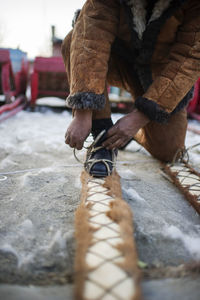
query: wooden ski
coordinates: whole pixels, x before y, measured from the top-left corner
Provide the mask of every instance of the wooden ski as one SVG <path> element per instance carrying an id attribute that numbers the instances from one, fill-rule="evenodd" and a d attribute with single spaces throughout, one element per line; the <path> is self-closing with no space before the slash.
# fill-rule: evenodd
<path id="1" fill-rule="evenodd" d="M 133 237 L 132 215 L 129 207 L 122 198 L 120 179 L 115 171 L 111 176 L 104 178 L 95 178 L 90 176 L 84 171 L 81 177 L 82 183 L 81 202 L 76 212 L 75 220 L 76 240 L 77 246 L 75 262 L 75 299 L 94 300 L 100 299 L 123 300 L 136 300 L 141 299 L 140 283 L 140 273 L 137 265 L 138 261 L 136 250 Z"/>
<path id="2" fill-rule="evenodd" d="M 187 162 L 183 160 L 181 163 L 169 164 L 165 165 L 164 168 L 165 171 L 170 177 L 174 183 L 180 190 L 185 196 L 190 203 L 196 210 L 200 215 L 200 174 L 190 166 Z"/>

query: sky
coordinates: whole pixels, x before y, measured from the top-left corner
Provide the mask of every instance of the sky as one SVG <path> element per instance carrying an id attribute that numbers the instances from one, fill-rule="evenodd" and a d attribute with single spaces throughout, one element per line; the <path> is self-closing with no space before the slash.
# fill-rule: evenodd
<path id="1" fill-rule="evenodd" d="M 51 41 L 51 25 L 56 25 L 56 36 L 63 39 L 71 29 L 71 25 L 74 13 L 77 9 L 82 7 L 86 0 L 0 0 L 0 47 L 18 48 L 28 53 L 28 58 L 33 58 L 38 55 L 48 56 L 51 55 L 50 49 Z"/>

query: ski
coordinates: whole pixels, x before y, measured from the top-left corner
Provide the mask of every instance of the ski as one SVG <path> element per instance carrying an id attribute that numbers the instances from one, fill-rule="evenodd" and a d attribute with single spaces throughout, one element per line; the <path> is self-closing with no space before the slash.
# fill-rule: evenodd
<path id="1" fill-rule="evenodd" d="M 94 178 L 84 171 L 81 177 L 82 185 L 81 202 L 76 212 L 75 220 L 76 240 L 77 246 L 75 262 L 75 299 L 119 299 L 124 300 L 132 299 L 136 300 L 141 299 L 140 283 L 140 273 L 137 265 L 138 261 L 135 244 L 133 238 L 132 214 L 129 207 L 122 197 L 119 175 L 115 171 L 111 176 L 104 178 Z"/>
<path id="2" fill-rule="evenodd" d="M 169 175 L 173 182 L 185 196 L 186 198 L 195 209 L 200 215 L 200 174 L 185 161 L 184 160 L 180 163 L 170 164 L 165 165 L 164 168 L 165 172 Z"/>

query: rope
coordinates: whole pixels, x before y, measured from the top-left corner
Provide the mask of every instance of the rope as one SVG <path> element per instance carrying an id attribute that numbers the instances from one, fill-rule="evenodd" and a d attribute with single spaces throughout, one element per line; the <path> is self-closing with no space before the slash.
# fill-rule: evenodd
<path id="1" fill-rule="evenodd" d="M 96 138 L 89 147 L 85 147 L 85 145 L 82 147 L 87 150 L 88 150 L 92 148 L 100 139 L 104 134 L 106 132 L 104 129 Z M 81 161 L 77 156 L 76 154 L 77 150 L 78 149 L 74 148 L 73 151 L 74 156 L 77 161 L 83 165 L 84 165 L 85 162 Z M 87 140 L 83 143 L 88 143 L 88 140 Z"/>
<path id="2" fill-rule="evenodd" d="M 76 160 L 83 165 L 88 172 L 89 174 L 94 164 L 95 164 L 99 162 L 103 163 L 106 167 L 108 175 L 111 175 L 112 171 L 112 169 L 116 167 L 116 156 L 113 149 L 112 152 L 112 160 L 106 159 L 99 159 L 91 158 L 94 153 L 105 147 L 101 146 L 95 146 L 103 136 L 106 132 L 106 130 L 104 130 L 99 133 L 99 134 L 91 144 L 91 145 L 87 147 L 83 146 L 83 148 L 87 150 L 87 152 L 85 162 L 81 161 L 77 156 L 75 147 L 73 150 L 73 153 Z M 110 165 L 111 163 L 112 168 L 111 170 L 109 163 Z"/>
<path id="3" fill-rule="evenodd" d="M 200 142 L 191 146 L 186 149 L 179 149 L 176 153 L 173 159 L 172 163 L 170 163 L 164 166 L 164 169 L 169 176 L 172 181 L 180 190 L 185 196 L 187 200 L 191 203 L 198 213 L 200 214 L 200 174 L 189 165 L 189 150 L 193 149 L 198 146 L 200 146 Z M 168 179 L 170 178 L 165 177 Z"/>
<path id="4" fill-rule="evenodd" d="M 196 143 L 198 144 L 195 144 L 187 148 L 182 149 L 178 149 L 175 154 L 171 163 L 172 167 L 176 162 L 180 162 L 189 163 L 190 158 L 189 155 L 189 150 L 190 150 L 198 146 L 200 146 L 200 143 Z M 180 157 L 177 156 L 181 155 L 180 156 Z"/>
<path id="5" fill-rule="evenodd" d="M 87 221 L 91 229 L 92 237 L 87 249 L 83 266 L 81 266 L 80 273 L 83 277 L 84 283 L 84 287 L 81 293 L 81 299 L 90 299 L 99 300 L 103 299 L 124 300 L 130 300 L 134 298 L 138 292 L 139 287 L 137 280 L 137 275 L 133 269 L 134 276 L 121 266 L 126 265 L 126 257 L 123 250 L 119 246 L 125 243 L 124 237 L 121 226 L 115 219 L 109 217 L 109 213 L 112 209 L 113 203 L 117 202 L 121 203 L 118 197 L 111 192 L 110 188 L 105 185 L 105 178 L 98 179 L 85 174 L 86 178 L 84 181 L 83 186 L 87 191 L 86 197 L 82 200 L 86 209 L 88 210 L 89 218 L 87 216 Z M 123 222 L 128 222 L 132 223 L 132 220 L 123 219 Z M 128 209 L 123 206 L 123 210 L 121 218 L 123 218 L 124 209 Z M 129 249 L 132 253 L 129 255 L 133 255 L 134 249 Z M 130 235 L 129 240 L 132 240 L 132 235 Z M 82 251 L 80 252 L 76 255 L 81 255 Z M 135 263 L 137 266 L 137 259 Z M 80 295 L 76 298 L 79 299 Z M 76 228 L 77 231 L 80 228 Z"/>

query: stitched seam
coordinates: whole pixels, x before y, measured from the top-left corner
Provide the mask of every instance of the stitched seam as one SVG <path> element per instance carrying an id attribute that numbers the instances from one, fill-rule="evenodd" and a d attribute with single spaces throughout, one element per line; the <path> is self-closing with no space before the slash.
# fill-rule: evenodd
<path id="1" fill-rule="evenodd" d="M 188 50 L 187 57 L 185 57 L 184 62 L 181 64 L 180 62 L 180 66 L 178 70 L 174 76 L 172 80 L 171 78 L 171 82 L 175 82 L 174 81 L 180 72 L 180 71 L 183 67 L 185 64 L 185 63 L 189 57 L 191 52 L 192 52 L 193 49 L 195 44 L 197 32 L 195 32 L 194 37 L 193 44 L 189 51 Z M 159 98 L 161 98 L 166 91 L 169 87 L 169 84 L 160 96 Z M 160 105 L 162 105 L 162 103 L 158 101 L 157 103 Z"/>

